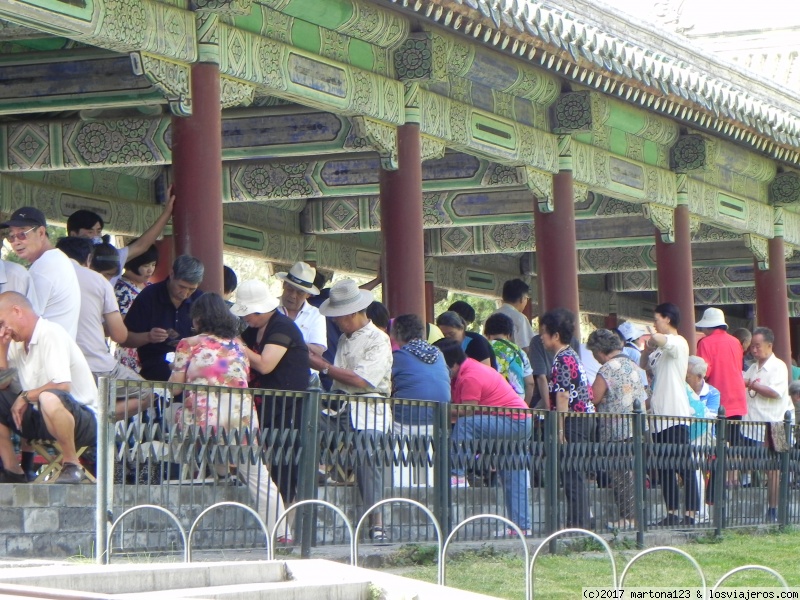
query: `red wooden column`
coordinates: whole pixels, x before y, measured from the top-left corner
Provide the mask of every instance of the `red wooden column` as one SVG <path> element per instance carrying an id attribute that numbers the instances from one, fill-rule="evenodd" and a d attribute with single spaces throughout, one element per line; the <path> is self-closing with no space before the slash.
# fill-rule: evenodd
<path id="1" fill-rule="evenodd" d="M 155 271 L 149 281 L 155 283 L 165 280 L 169 275 L 175 258 L 175 248 L 173 235 L 165 235 L 155 243 L 158 251 L 158 259 Z"/>
<path id="2" fill-rule="evenodd" d="M 580 340 L 579 323 L 579 302 L 573 178 L 572 170 L 562 170 L 553 177 L 554 210 L 550 213 L 540 211 L 538 201 L 534 204 L 534 220 L 536 244 L 536 263 L 541 313 L 557 308 L 565 308 L 574 313 L 576 318 L 576 327 L 575 336 Z"/>
<path id="3" fill-rule="evenodd" d="M 435 317 L 434 313 L 435 297 L 434 282 L 425 280 L 425 323 L 434 323 Z"/>
<path id="4" fill-rule="evenodd" d="M 765 270 L 760 270 L 756 261 L 754 266 L 756 295 L 756 320 L 759 326 L 769 327 L 774 333 L 775 339 L 773 350 L 776 356 L 785 362 L 791 373 L 791 350 L 788 303 L 784 246 L 783 236 L 776 236 L 770 240 L 768 249 L 769 269 Z"/>
<path id="5" fill-rule="evenodd" d="M 380 184 L 381 229 L 383 238 L 383 298 L 392 317 L 404 314 L 417 314 L 422 320 L 426 319 L 426 305 L 423 222 L 421 143 L 419 124 L 408 123 L 397 128 L 399 168 L 395 171 L 380 169 Z"/>
<path id="6" fill-rule="evenodd" d="M 688 205 L 681 204 L 674 209 L 674 243 L 663 242 L 660 230 L 656 230 L 656 254 L 659 303 L 670 302 L 678 306 L 681 317 L 678 332 L 687 340 L 691 354 L 696 353 L 694 299 L 690 223 Z"/>
<path id="7" fill-rule="evenodd" d="M 220 84 L 219 66 L 211 63 L 194 63 L 191 68 L 192 115 L 187 117 L 172 117 L 172 136 L 173 169 L 176 198 L 173 220 L 176 254 L 189 254 L 201 260 L 205 268 L 201 289 L 222 294 L 223 290 L 222 146 Z"/>
<path id="8" fill-rule="evenodd" d="M 617 313 L 611 313 L 604 317 L 604 325 L 606 329 L 613 330 L 618 327 L 618 317 Z"/>

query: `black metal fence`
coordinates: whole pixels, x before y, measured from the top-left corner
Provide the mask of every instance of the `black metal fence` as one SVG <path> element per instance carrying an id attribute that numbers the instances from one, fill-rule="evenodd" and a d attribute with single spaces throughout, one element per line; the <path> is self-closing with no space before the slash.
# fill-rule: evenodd
<path id="1" fill-rule="evenodd" d="M 780 454 L 763 443 L 771 426 L 730 421 L 629 414 L 561 415 L 553 412 L 465 406 L 359 396 L 336 396 L 313 390 L 303 393 L 185 386 L 181 396 L 173 397 L 166 384 L 119 381 L 108 386 L 109 405 L 118 407 L 108 445 L 97 450 L 112 457 L 114 483 L 100 509 L 118 515 L 135 505 L 154 504 L 167 508 L 188 525 L 206 507 L 220 501 L 238 501 L 253 507 L 271 528 L 281 511 L 300 499 L 321 499 L 340 507 L 354 523 L 382 499 L 401 497 L 415 500 L 432 509 L 447 536 L 454 524 L 476 514 L 491 513 L 507 517 L 529 535 L 542 537 L 565 527 L 636 533 L 641 544 L 645 532 L 654 529 L 721 529 L 766 524 L 800 523 L 800 451 L 792 444 L 794 429 L 788 418 L 783 425 L 792 448 Z M 285 545 L 302 545 L 306 554 L 312 546 L 349 543 L 347 528 L 332 512 L 318 507 L 303 507 L 291 515 L 279 537 Z M 431 541 L 435 530 L 419 511 L 407 505 L 387 504 L 374 511 L 364 532 L 374 543 Z M 206 517 L 196 539 L 198 547 L 217 548 L 263 547 L 263 537 L 253 518 L 242 511 L 220 510 Z M 139 513 L 115 533 L 114 550 L 169 551 L 178 545 L 177 535 L 161 515 Z M 511 537 L 518 534 L 487 520 L 476 520 L 458 532 L 459 540 Z M 154 398 L 149 407 L 139 412 L 140 398 Z"/>

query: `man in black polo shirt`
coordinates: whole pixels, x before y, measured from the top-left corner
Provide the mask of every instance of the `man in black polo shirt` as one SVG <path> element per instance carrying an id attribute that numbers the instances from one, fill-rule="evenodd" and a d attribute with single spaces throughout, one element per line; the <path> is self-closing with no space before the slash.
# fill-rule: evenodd
<path id="1" fill-rule="evenodd" d="M 129 332 L 124 346 L 137 348 L 141 364 L 140 374 L 147 380 L 156 381 L 167 381 L 171 373 L 170 365 L 167 359 L 167 353 L 173 353 L 180 339 L 192 335 L 192 321 L 189 315 L 192 302 L 203 293 L 197 289 L 203 278 L 204 266 L 198 259 L 187 255 L 181 255 L 174 262 L 169 277 L 164 281 L 148 286 L 135 298 L 124 320 Z"/>

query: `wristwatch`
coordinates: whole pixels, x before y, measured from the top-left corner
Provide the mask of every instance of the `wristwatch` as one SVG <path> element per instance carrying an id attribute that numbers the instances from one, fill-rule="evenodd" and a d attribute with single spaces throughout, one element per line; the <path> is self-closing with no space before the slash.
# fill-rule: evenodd
<path id="1" fill-rule="evenodd" d="M 322 371 L 321 369 L 321 373 L 326 376 L 328 375 L 329 369 L 331 365 L 327 365 Z"/>
<path id="2" fill-rule="evenodd" d="M 25 401 L 28 403 L 30 403 L 31 402 L 28 396 L 28 391 L 26 390 L 24 391 L 22 391 L 20 395 L 23 399 Z"/>

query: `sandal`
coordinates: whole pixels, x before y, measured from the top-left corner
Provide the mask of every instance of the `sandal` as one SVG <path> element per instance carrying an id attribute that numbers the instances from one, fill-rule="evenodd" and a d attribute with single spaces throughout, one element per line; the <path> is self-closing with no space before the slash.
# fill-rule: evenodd
<path id="1" fill-rule="evenodd" d="M 372 526 L 369 530 L 369 535 L 370 539 L 376 542 L 388 542 L 389 538 L 386 532 L 382 526 Z"/>

